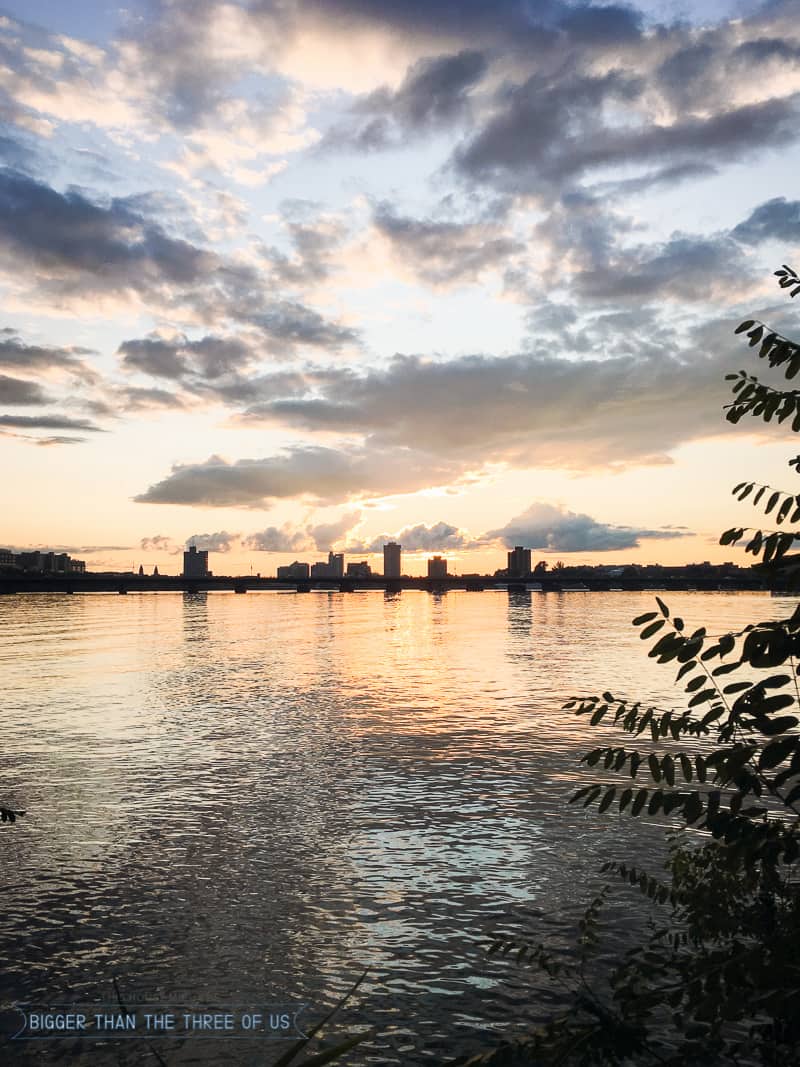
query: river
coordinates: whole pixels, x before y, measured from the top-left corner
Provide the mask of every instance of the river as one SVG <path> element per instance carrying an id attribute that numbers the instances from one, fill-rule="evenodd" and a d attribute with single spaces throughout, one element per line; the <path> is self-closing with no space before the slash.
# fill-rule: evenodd
<path id="1" fill-rule="evenodd" d="M 658 873 L 664 833 L 646 821 L 570 808 L 566 798 L 586 778 L 578 757 L 612 735 L 561 709 L 568 696 L 603 692 L 682 707 L 673 665 L 657 666 L 629 620 L 653 607 L 653 593 L 422 592 L 352 593 L 21 595 L 0 598 L 0 677 L 4 681 L 0 736 L 0 802 L 28 811 L 15 825 L 0 826 L 0 999 L 4 1063 L 155 1064 L 142 1034 L 10 1041 L 16 1005 L 94 1005 L 122 1003 L 240 1010 L 257 1005 L 307 1005 L 298 1019 L 314 1022 L 366 969 L 368 973 L 338 1027 L 377 1027 L 378 1034 L 343 1061 L 349 1064 L 422 1064 L 519 1030 L 548 996 L 532 997 L 523 971 L 485 952 L 494 934 L 516 933 L 556 941 L 567 936 L 568 919 L 603 881 L 597 870 L 604 858 L 632 859 Z M 285 1041 L 237 1033 L 163 1037 L 152 1043 L 166 1064 L 269 1064 L 286 1048 Z M 667 596 L 673 610 L 712 634 L 785 613 L 795 604 L 755 593 L 678 593 Z"/>

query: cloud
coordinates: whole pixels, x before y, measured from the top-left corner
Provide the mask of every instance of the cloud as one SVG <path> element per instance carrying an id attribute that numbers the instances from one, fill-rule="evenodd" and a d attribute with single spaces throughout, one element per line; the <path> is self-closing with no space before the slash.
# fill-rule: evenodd
<path id="1" fill-rule="evenodd" d="M 116 391 L 116 395 L 121 399 L 123 407 L 126 412 L 136 412 L 169 409 L 183 409 L 185 405 L 183 399 L 175 394 L 161 389 L 151 388 L 126 387 Z"/>
<path id="2" fill-rule="evenodd" d="M 276 552 L 329 551 L 334 544 L 342 539 L 360 520 L 360 512 L 348 512 L 332 522 L 314 524 L 310 523 L 300 526 L 287 522 L 279 527 L 273 525 L 244 537 L 242 541 L 243 547 L 258 551 Z"/>
<path id="3" fill-rule="evenodd" d="M 0 374 L 0 403 L 15 405 L 43 405 L 51 402 L 41 386 L 37 383 Z"/>
<path id="4" fill-rule="evenodd" d="M 96 354 L 92 350 L 75 346 L 62 347 L 58 346 L 42 346 L 27 344 L 20 339 L 17 331 L 6 328 L 0 331 L 0 367 L 42 371 L 53 370 L 64 370 L 78 377 L 91 381 L 96 380 L 97 375 L 80 357 Z"/>
<path id="5" fill-rule="evenodd" d="M 226 530 L 214 533 L 196 534 L 186 539 L 185 545 L 187 549 L 193 545 L 199 550 L 220 553 L 227 553 L 238 544 L 240 537 L 238 533 L 230 534 Z"/>
<path id="6" fill-rule="evenodd" d="M 77 430 L 87 432 L 103 432 L 100 428 L 87 420 L 57 415 L 43 415 L 34 416 L 20 416 L 0 415 L 0 427 L 11 427 L 23 429 L 54 429 Z"/>
<path id="7" fill-rule="evenodd" d="M 593 301 L 642 301 L 671 299 L 683 302 L 706 301 L 732 298 L 737 301 L 756 283 L 757 275 L 751 265 L 742 259 L 741 251 L 730 237 L 719 235 L 706 238 L 676 233 L 665 243 L 653 245 L 643 245 L 614 252 L 606 263 L 588 270 L 577 271 L 570 280 L 570 286 Z"/>
<path id="8" fill-rule="evenodd" d="M 310 549 L 314 546 L 306 531 L 298 528 L 289 523 L 285 523 L 282 527 L 270 526 L 249 535 L 242 540 L 243 547 L 251 550 L 269 552 L 296 552 Z"/>
<path id="9" fill-rule="evenodd" d="M 608 524 L 599 522 L 588 515 L 565 510 L 543 502 L 535 502 L 526 511 L 510 520 L 503 527 L 487 532 L 486 538 L 500 539 L 507 547 L 519 545 L 545 551 L 562 553 L 614 551 L 639 547 L 640 539 L 672 539 L 690 535 L 680 530 L 670 529 L 653 530 Z"/>
<path id="10" fill-rule="evenodd" d="M 145 551 L 165 551 L 174 552 L 178 551 L 175 546 L 171 538 L 163 535 L 155 535 L 151 537 L 145 537 L 140 540 L 139 547 Z"/>
<path id="11" fill-rule="evenodd" d="M 254 268 L 168 234 L 161 225 L 132 207 L 132 201 L 117 198 L 105 203 L 97 203 L 75 189 L 62 193 L 23 174 L 0 169 L 0 264 L 15 281 L 27 275 L 34 287 L 36 299 L 46 298 L 48 308 L 94 296 L 112 295 L 127 300 L 134 294 L 155 308 L 166 307 L 178 318 L 216 322 L 228 320 L 250 325 L 258 331 L 268 352 L 285 356 L 300 346 L 323 347 L 334 350 L 358 341 L 357 330 L 328 320 L 302 303 L 266 293 L 266 279 Z M 224 347 L 238 344 L 235 340 L 209 336 L 198 342 L 183 342 L 197 361 L 205 361 L 205 373 L 231 357 Z M 166 350 L 151 355 L 163 372 L 168 369 Z M 131 355 L 145 360 L 142 341 L 136 351 L 127 341 Z M 172 371 L 178 373 L 181 361 L 176 358 Z"/>
<path id="12" fill-rule="evenodd" d="M 377 206 L 372 223 L 378 233 L 388 240 L 399 260 L 406 265 L 421 279 L 431 285 L 448 285 L 478 281 L 484 270 L 509 266 L 510 261 L 525 250 L 525 245 L 503 234 L 499 227 L 490 223 L 462 223 L 415 219 L 395 214 L 391 206 L 385 202 Z"/>
<path id="13" fill-rule="evenodd" d="M 270 266 L 274 278 L 281 287 L 303 288 L 321 284 L 336 270 L 335 254 L 340 247 L 347 233 L 347 227 L 341 219 L 330 217 L 318 217 L 312 221 L 285 219 L 285 225 L 293 251 L 291 257 L 276 247 L 264 248 L 263 254 Z"/>
<path id="14" fill-rule="evenodd" d="M 83 443 L 85 438 L 55 435 L 44 437 L 35 438 L 35 445 L 44 447 L 73 444 Z"/>
<path id="15" fill-rule="evenodd" d="M 119 347 L 118 352 L 125 368 L 142 371 L 152 376 L 176 381 L 191 375 L 212 380 L 242 368 L 254 359 L 254 352 L 241 338 L 207 335 L 198 340 L 191 341 L 184 335 L 180 334 L 169 340 L 158 335 L 124 341 Z"/>
<path id="16" fill-rule="evenodd" d="M 317 550 L 322 551 L 328 550 L 335 544 L 340 541 L 360 522 L 361 516 L 360 512 L 347 512 L 338 519 L 327 523 L 309 524 L 306 528 L 308 534 Z"/>
<path id="17" fill-rule="evenodd" d="M 746 245 L 753 245 L 769 240 L 775 240 L 795 244 L 800 240 L 800 201 L 788 201 L 783 197 L 777 197 L 763 203 L 754 209 L 751 214 L 731 231 L 731 238 Z"/>
<path id="18" fill-rule="evenodd" d="M 355 446 L 332 448 L 308 445 L 289 448 L 271 457 L 230 462 L 216 455 L 202 463 L 174 466 L 170 475 L 133 499 L 143 503 L 164 503 L 218 507 L 263 507 L 278 499 L 307 498 L 320 503 L 335 503 L 368 495 L 408 492 L 435 484 L 447 484 L 462 473 L 460 465 L 401 448 L 381 449 Z"/>
<path id="19" fill-rule="evenodd" d="M 552 355 L 553 323 L 531 325 L 537 333 L 533 352 L 507 356 L 472 355 L 436 360 L 398 354 L 384 367 L 359 371 L 336 367 L 317 377 L 314 395 L 280 398 L 251 405 L 240 418 L 244 424 L 285 426 L 300 431 L 367 435 L 365 459 L 398 449 L 423 451 L 464 471 L 503 461 L 517 467 L 543 466 L 577 470 L 620 467 L 633 462 L 666 462 L 665 453 L 687 441 L 730 432 L 718 409 L 727 395 L 723 380 L 732 346 L 729 321 L 714 321 L 698 338 L 679 343 L 677 335 L 653 317 L 640 319 L 641 335 L 624 331 L 636 321 L 634 316 L 594 324 L 582 343 L 590 349 L 587 356 Z M 432 467 L 429 485 L 440 483 L 441 472 Z M 364 468 L 365 486 L 376 483 Z"/>
<path id="20" fill-rule="evenodd" d="M 395 534 L 381 534 L 359 550 L 369 552 L 380 552 L 388 541 L 394 541 L 400 543 L 404 551 L 444 551 L 458 549 L 469 549 L 477 547 L 485 543 L 470 536 L 468 532 L 445 522 L 441 521 L 430 525 L 420 524 L 404 528 Z"/>
<path id="21" fill-rule="evenodd" d="M 320 149 L 349 148 L 368 151 L 400 146 L 407 135 L 450 126 L 469 115 L 469 95 L 486 73 L 488 66 L 487 58 L 480 51 L 463 50 L 455 54 L 420 58 L 409 68 L 402 83 L 396 91 L 382 87 L 357 100 L 352 107 L 352 117 L 334 126 L 321 141 Z"/>

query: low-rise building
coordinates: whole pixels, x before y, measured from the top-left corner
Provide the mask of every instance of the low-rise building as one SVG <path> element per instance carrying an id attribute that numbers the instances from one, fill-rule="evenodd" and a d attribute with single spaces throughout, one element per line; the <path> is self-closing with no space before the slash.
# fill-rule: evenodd
<path id="1" fill-rule="evenodd" d="M 367 561 L 360 561 L 358 562 L 351 562 L 347 564 L 346 573 L 347 577 L 362 578 L 366 578 L 371 577 L 372 573 L 370 565 Z"/>
<path id="2" fill-rule="evenodd" d="M 295 561 L 288 565 L 278 567 L 276 573 L 279 580 L 309 580 L 309 564 L 304 562 Z"/>

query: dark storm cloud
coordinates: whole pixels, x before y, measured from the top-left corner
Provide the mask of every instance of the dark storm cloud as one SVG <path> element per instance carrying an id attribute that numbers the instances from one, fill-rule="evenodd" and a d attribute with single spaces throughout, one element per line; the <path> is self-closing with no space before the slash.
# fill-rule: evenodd
<path id="1" fill-rule="evenodd" d="M 498 267 L 525 250 L 524 245 L 503 234 L 497 226 L 490 223 L 469 223 L 439 222 L 428 219 L 417 219 L 396 215 L 389 204 L 383 203 L 376 208 L 373 221 L 376 230 L 390 241 L 397 254 L 422 280 L 434 285 L 476 281 L 484 269 Z"/>
<path id="2" fill-rule="evenodd" d="M 507 546 L 525 545 L 531 548 L 562 553 L 612 551 L 639 547 L 641 538 L 664 540 L 688 536 L 688 533 L 676 530 L 653 530 L 602 523 L 587 515 L 565 510 L 543 502 L 535 502 L 526 511 L 512 519 L 502 527 L 488 532 L 485 537 L 500 540 Z"/>
<path id="3" fill-rule="evenodd" d="M 413 491 L 426 486 L 449 483 L 462 472 L 459 465 L 434 456 L 397 448 L 385 450 L 353 446 L 336 449 L 319 446 L 297 446 L 263 459 L 246 459 L 233 463 L 214 455 L 203 463 L 174 466 L 170 475 L 135 498 L 137 502 L 234 507 L 262 507 L 277 499 L 308 498 L 321 502 L 334 503 L 368 494 L 375 495 Z"/>
<path id="4" fill-rule="evenodd" d="M 37 383 L 0 374 L 0 403 L 12 405 L 43 405 L 49 403 L 50 399 L 39 384 Z"/>
<path id="5" fill-rule="evenodd" d="M 734 239 L 744 244 L 753 245 L 768 240 L 776 240 L 788 243 L 800 242 L 800 201 L 788 201 L 783 196 L 765 202 L 758 206 L 751 215 L 732 230 L 731 235 Z"/>
<path id="6" fill-rule="evenodd" d="M 24 429 L 54 429 L 75 430 L 87 432 L 102 432 L 101 428 L 86 420 L 57 415 L 23 416 L 0 415 L 0 427 L 10 427 Z"/>

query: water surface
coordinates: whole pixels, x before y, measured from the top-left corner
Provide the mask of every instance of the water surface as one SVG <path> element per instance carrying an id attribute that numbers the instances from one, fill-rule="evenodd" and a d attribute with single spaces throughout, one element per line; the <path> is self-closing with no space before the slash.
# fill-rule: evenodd
<path id="1" fill-rule="evenodd" d="M 560 707 L 570 695 L 603 692 L 681 707 L 672 666 L 656 666 L 629 620 L 653 606 L 653 593 L 404 593 L 37 595 L 0 598 L 0 676 L 3 680 L 0 798 L 30 813 L 0 833 L 2 1004 L 109 1001 L 114 977 L 131 998 L 183 996 L 197 1005 L 302 1000 L 314 1019 L 367 967 L 369 975 L 341 1025 L 378 1025 L 381 1034 L 345 1063 L 418 1064 L 470 1048 L 487 1034 L 520 1027 L 549 1000 L 546 988 L 532 998 L 519 971 L 485 954 L 493 934 L 527 931 L 533 939 L 565 937 L 567 917 L 602 883 L 596 869 L 604 858 L 631 859 L 658 872 L 663 834 L 655 825 L 566 807 L 566 798 L 586 778 L 577 761 L 587 749 L 613 740 Z M 758 593 L 668 595 L 673 610 L 715 634 L 794 607 Z M 11 1063 L 153 1063 L 141 1042 L 82 1043 L 65 1041 L 3 1045 L 2 1054 Z M 156 1046 L 168 1064 L 270 1064 L 279 1050 L 262 1042 L 164 1040 Z"/>

